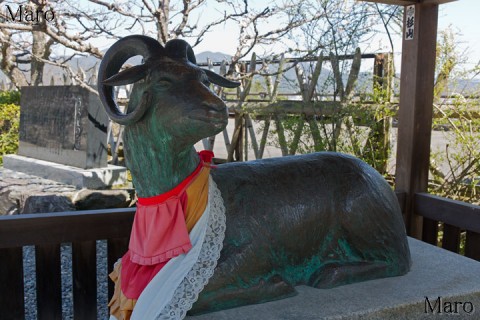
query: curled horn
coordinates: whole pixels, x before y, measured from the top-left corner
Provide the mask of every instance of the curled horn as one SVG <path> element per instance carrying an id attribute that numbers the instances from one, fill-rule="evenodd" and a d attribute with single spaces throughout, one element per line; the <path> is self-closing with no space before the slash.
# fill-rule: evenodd
<path id="1" fill-rule="evenodd" d="M 186 41 L 179 39 L 173 39 L 168 42 L 165 46 L 166 54 L 171 58 L 181 60 L 188 60 L 191 64 L 196 64 L 196 60 L 194 52 L 192 48 Z M 215 84 L 219 86 L 230 88 L 236 88 L 241 84 L 238 82 L 232 81 L 210 70 L 206 69 L 202 69 L 206 74 L 210 82 Z"/>
<path id="2" fill-rule="evenodd" d="M 100 65 L 98 75 L 98 89 L 99 95 L 107 113 L 112 120 L 123 125 L 127 125 L 140 120 L 150 105 L 144 100 L 148 95 L 143 96 L 140 104 L 131 112 L 127 114 L 120 111 L 114 97 L 113 85 L 119 85 L 136 82 L 145 76 L 148 70 L 148 63 L 151 57 L 165 55 L 165 50 L 156 39 L 141 35 L 132 35 L 121 39 L 111 46 L 104 56 Z M 115 77 L 124 63 L 130 58 L 139 54 L 144 58 L 145 64 L 131 68 L 124 72 L 123 79 L 117 79 Z"/>
<path id="3" fill-rule="evenodd" d="M 240 82 L 232 81 L 212 71 L 207 69 L 203 69 L 207 76 L 210 82 L 222 87 L 233 88 L 237 88 L 240 84 Z"/>
<path id="4" fill-rule="evenodd" d="M 185 41 L 181 39 L 174 39 L 167 42 L 165 46 L 166 55 L 171 58 L 177 60 L 187 60 L 193 64 L 196 64 L 196 60 L 195 55 L 191 46 Z"/>

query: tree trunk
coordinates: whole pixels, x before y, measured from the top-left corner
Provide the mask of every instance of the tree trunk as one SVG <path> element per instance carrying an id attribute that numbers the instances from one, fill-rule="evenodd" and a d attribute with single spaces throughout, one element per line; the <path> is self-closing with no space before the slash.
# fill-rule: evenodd
<path id="1" fill-rule="evenodd" d="M 32 34 L 33 38 L 32 47 L 31 70 L 31 85 L 36 86 L 43 84 L 43 75 L 44 67 L 45 63 L 38 58 L 48 59 L 50 52 L 50 47 L 47 43 L 47 38 L 46 34 L 40 31 L 33 31 Z"/>

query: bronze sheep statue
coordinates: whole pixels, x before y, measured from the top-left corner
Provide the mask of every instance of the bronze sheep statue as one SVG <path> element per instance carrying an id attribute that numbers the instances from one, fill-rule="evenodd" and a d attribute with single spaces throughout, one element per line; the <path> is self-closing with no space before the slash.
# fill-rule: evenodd
<path id="1" fill-rule="evenodd" d="M 166 301 L 163 310 L 156 310 L 158 301 L 166 298 L 156 297 L 158 288 L 149 283 L 136 303 L 132 320 L 137 308 L 142 309 L 144 319 L 156 319 L 162 312 L 172 315 L 172 319 L 184 317 L 187 310 L 192 315 L 255 303 L 260 303 L 295 295 L 295 285 L 306 285 L 318 288 L 328 288 L 360 281 L 403 275 L 409 271 L 411 263 L 404 224 L 395 194 L 380 174 L 362 161 L 351 156 L 329 152 L 218 165 L 210 170 L 210 188 L 220 191 L 216 195 L 210 192 L 208 200 L 224 202 L 209 205 L 218 213 L 210 213 L 205 239 L 210 239 L 207 232 L 217 232 L 217 248 L 198 255 L 210 258 L 208 268 L 189 279 L 194 282 L 200 277 L 202 281 L 180 312 L 176 314 L 177 303 Z M 192 48 L 183 40 L 171 40 L 163 47 L 154 39 L 144 36 L 134 35 L 119 40 L 106 53 L 99 70 L 99 94 L 107 113 L 113 121 L 125 126 L 124 146 L 127 165 L 131 172 L 138 197 L 150 199 L 174 189 L 193 173 L 202 161 L 193 146 L 201 139 L 220 133 L 227 125 L 228 115 L 225 103 L 210 89 L 210 84 L 233 88 L 239 84 L 198 66 Z M 126 113 L 121 112 L 114 99 L 113 87 L 134 83 Z M 143 56 L 144 63 L 119 72 L 126 60 L 137 55 Z M 143 261 L 141 255 L 135 260 L 134 246 L 143 246 L 130 239 L 131 261 Z M 163 225 L 148 225 L 152 237 L 157 237 Z M 162 280 L 166 283 L 171 280 L 169 275 Z M 177 255 L 182 258 L 189 248 Z M 155 264 L 146 262 L 150 268 Z"/>

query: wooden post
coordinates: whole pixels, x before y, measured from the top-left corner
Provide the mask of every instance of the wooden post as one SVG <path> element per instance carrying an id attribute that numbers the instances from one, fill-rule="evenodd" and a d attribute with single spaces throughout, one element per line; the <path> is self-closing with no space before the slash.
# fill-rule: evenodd
<path id="1" fill-rule="evenodd" d="M 392 101 L 393 89 L 393 78 L 394 72 L 393 57 L 393 53 L 379 53 L 375 54 L 374 63 L 374 87 L 384 90 L 386 95 L 386 99 L 389 103 Z"/>
<path id="2" fill-rule="evenodd" d="M 396 191 L 406 192 L 406 197 L 404 217 L 408 234 L 421 240 L 423 222 L 421 217 L 416 215 L 413 210 L 413 199 L 415 192 L 427 192 L 428 182 L 430 147 L 433 106 L 433 97 L 438 11 L 438 4 L 424 3 L 419 3 L 405 8 L 404 17 L 404 27 L 402 53 L 400 102 L 399 113 L 397 156 L 396 171 Z M 407 16 L 412 14 L 412 9 L 414 9 L 413 29 L 409 27 L 406 33 L 407 25 L 411 26 L 412 19 L 407 20 Z"/>
<path id="3" fill-rule="evenodd" d="M 379 117 L 383 112 L 375 112 L 369 115 L 369 118 L 371 122 L 371 129 L 363 152 L 364 156 L 371 157 L 371 163 L 377 171 L 386 175 L 388 167 L 388 160 L 391 151 L 390 144 L 390 133 L 392 121 L 392 117 L 390 116 Z M 393 53 L 380 53 L 375 55 L 374 64 L 373 86 L 376 91 L 385 96 L 383 101 L 386 103 L 391 102 L 392 97 L 393 75 Z"/>

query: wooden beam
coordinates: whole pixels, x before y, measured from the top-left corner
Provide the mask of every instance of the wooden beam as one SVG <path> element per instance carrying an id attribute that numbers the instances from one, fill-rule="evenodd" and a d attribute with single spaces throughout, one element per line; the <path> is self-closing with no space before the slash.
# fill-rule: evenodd
<path id="1" fill-rule="evenodd" d="M 25 319 L 24 298 L 24 284 L 23 261 L 22 247 L 14 247 L 12 248 L 0 248 L 0 282 L 2 286 L 2 290 L 0 290 L 0 307 L 2 314 L 2 319 L 9 320 Z M 34 306 L 30 306 L 29 307 L 34 308 Z"/>
<path id="2" fill-rule="evenodd" d="M 0 216 L 0 248 L 4 248 L 19 247 L 27 245 L 31 245 L 56 244 L 66 242 L 129 237 L 135 213 L 135 208 L 123 208 L 119 209 L 112 209 L 66 212 L 58 213 L 34 214 L 28 214 L 4 216 Z"/>
<path id="3" fill-rule="evenodd" d="M 358 1 L 367 2 L 371 2 L 384 4 L 399 5 L 403 5 L 403 6 L 415 4 L 422 4 L 426 5 L 435 4 L 440 5 L 438 4 L 443 4 L 455 1 L 459 1 L 457 0 L 356 0 Z"/>
<path id="4" fill-rule="evenodd" d="M 400 105 L 398 115 L 399 119 L 396 172 L 396 190 L 406 192 L 406 197 L 404 217 L 408 234 L 418 239 L 422 238 L 422 217 L 414 214 L 413 205 L 414 193 L 427 191 L 428 181 L 430 149 L 433 108 L 433 96 L 436 50 L 436 45 L 438 14 L 438 4 L 429 5 L 415 4 L 414 26 L 408 31 L 412 32 L 413 37 L 406 37 L 406 22 L 408 11 L 405 7 L 404 22 L 400 91 Z"/>
<path id="5" fill-rule="evenodd" d="M 460 229 L 480 233 L 480 206 L 475 205 L 456 200 L 454 200 L 426 193 L 417 193 L 414 200 L 416 213 L 420 215 L 435 221 L 440 221 L 453 226 L 460 228 Z"/>
<path id="6" fill-rule="evenodd" d="M 74 320 L 92 320 L 97 319 L 97 296 L 96 251 L 96 243 L 95 239 L 90 241 L 74 242 L 72 244 L 72 263 L 73 293 L 74 315 Z"/>
<path id="7" fill-rule="evenodd" d="M 436 4 L 438 5 L 447 3 L 457 1 L 459 0 L 424 0 L 420 2 L 425 5 L 432 4 Z"/>
<path id="8" fill-rule="evenodd" d="M 384 4 L 399 5 L 407 5 L 416 4 L 417 2 L 417 0 L 356 0 L 358 1 L 367 2 L 371 2 Z"/>
<path id="9" fill-rule="evenodd" d="M 41 320 L 62 320 L 62 298 L 61 275 L 61 267 L 60 244 L 49 244 L 35 246 L 36 276 L 37 307 L 38 319 Z"/>

